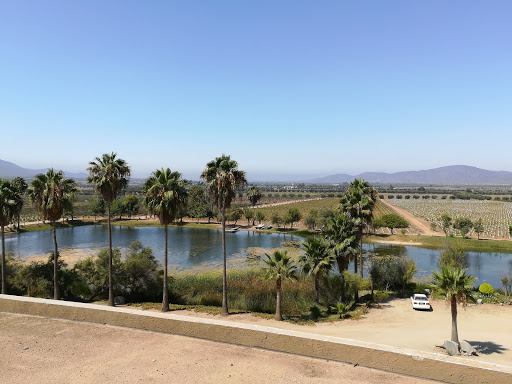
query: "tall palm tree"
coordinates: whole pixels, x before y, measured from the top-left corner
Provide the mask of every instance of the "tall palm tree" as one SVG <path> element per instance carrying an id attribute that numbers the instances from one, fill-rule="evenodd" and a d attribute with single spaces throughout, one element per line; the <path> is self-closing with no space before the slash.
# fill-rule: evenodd
<path id="1" fill-rule="evenodd" d="M 109 252 L 109 292 L 108 305 L 115 306 L 114 301 L 112 263 L 112 244 L 111 221 L 111 204 L 122 191 L 127 187 L 130 174 L 130 169 L 125 160 L 118 158 L 115 152 L 110 154 L 103 154 L 102 157 L 96 157 L 95 160 L 89 163 L 90 167 L 86 169 L 89 171 L 88 183 L 92 184 L 96 190 L 107 204 L 108 222 Z"/>
<path id="2" fill-rule="evenodd" d="M 461 302 L 464 308 L 467 304 L 468 299 L 473 300 L 471 289 L 476 281 L 476 278 L 467 274 L 467 269 L 445 266 L 441 266 L 441 270 L 433 272 L 433 280 L 432 287 L 434 291 L 436 290 L 441 294 L 445 296 L 446 300 L 450 302 L 452 322 L 451 336 L 451 340 L 459 344 L 457 322 L 457 304 Z"/>
<path id="3" fill-rule="evenodd" d="M 162 312 L 166 312 L 169 310 L 168 287 L 168 225 L 176 219 L 178 212 L 186 206 L 187 198 L 186 181 L 182 179 L 181 173 L 177 172 L 172 172 L 169 168 L 165 169 L 155 170 L 152 174 L 145 182 L 142 189 L 144 193 L 144 203 L 150 212 L 154 215 L 158 216 L 160 223 L 165 226 L 164 237 L 164 272 L 163 291 Z"/>
<path id="4" fill-rule="evenodd" d="M 357 234 L 357 229 L 349 218 L 341 214 L 329 219 L 327 226 L 324 232 L 326 240 L 329 242 L 331 248 L 334 253 L 338 267 L 338 271 L 343 277 L 343 272 L 348 269 L 348 266 L 351 261 L 355 260 L 359 251 L 359 240 Z"/>
<path id="5" fill-rule="evenodd" d="M 230 207 L 231 203 L 236 196 L 236 192 L 247 183 L 245 171 L 238 170 L 238 163 L 225 154 L 207 163 L 206 167 L 200 177 L 206 185 L 206 189 L 213 203 L 217 206 L 222 218 L 222 238 L 223 260 L 223 288 L 222 311 L 222 315 L 228 315 L 227 290 L 226 257 L 225 227 L 226 219 L 226 210 Z"/>
<path id="6" fill-rule="evenodd" d="M 0 179 L 0 225 L 1 229 L 2 251 L 1 280 L 1 293 L 6 295 L 6 265 L 5 242 L 5 227 L 10 223 L 12 218 L 15 213 L 16 193 L 11 183 L 6 179 Z"/>
<path id="7" fill-rule="evenodd" d="M 276 251 L 271 255 L 265 254 L 266 258 L 264 261 L 266 263 L 265 274 L 265 279 L 270 280 L 276 280 L 276 310 L 275 319 L 282 322 L 281 305 L 281 295 L 282 281 L 286 279 L 297 279 L 296 270 L 296 266 L 287 255 L 287 251 L 282 252 Z"/>
<path id="8" fill-rule="evenodd" d="M 60 300 L 60 291 L 58 275 L 58 247 L 56 233 L 56 225 L 58 221 L 62 216 L 65 208 L 71 205 L 77 190 L 75 181 L 69 178 L 65 179 L 62 171 L 55 172 L 53 169 L 49 169 L 46 174 L 39 174 L 31 181 L 28 193 L 30 200 L 39 211 L 44 220 L 49 221 L 52 225 L 54 249 L 53 255 L 54 271 L 54 299 Z"/>
<path id="9" fill-rule="evenodd" d="M 16 194 L 16 205 L 15 214 L 17 225 L 17 231 L 20 232 L 20 217 L 24 204 L 24 197 L 27 190 L 28 186 L 24 178 L 20 177 L 15 177 L 17 178 L 12 179 L 11 184 L 15 188 Z"/>
<path id="10" fill-rule="evenodd" d="M 303 273 L 314 276 L 315 290 L 315 305 L 319 306 L 320 279 L 323 273 L 329 272 L 333 268 L 335 260 L 328 243 L 320 238 L 314 237 L 309 239 L 302 245 L 305 253 L 299 257 L 299 262 Z"/>
<path id="11" fill-rule="evenodd" d="M 357 234 L 359 242 L 359 252 L 360 274 L 363 278 L 363 268 L 362 241 L 364 228 L 368 226 L 373 217 L 373 210 L 375 202 L 377 198 L 377 191 L 366 182 L 361 179 L 355 179 L 350 185 L 347 191 L 342 197 L 340 202 L 343 213 L 351 220 L 358 231 Z M 354 272 L 357 273 L 358 266 L 357 255 L 354 264 Z"/>

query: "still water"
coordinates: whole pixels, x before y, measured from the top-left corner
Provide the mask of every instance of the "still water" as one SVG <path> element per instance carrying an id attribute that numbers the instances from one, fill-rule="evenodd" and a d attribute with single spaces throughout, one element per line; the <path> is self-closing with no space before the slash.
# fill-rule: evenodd
<path id="1" fill-rule="evenodd" d="M 201 266 L 215 266 L 222 262 L 222 233 L 220 229 L 196 229 L 169 227 L 169 265 L 179 269 L 186 269 Z M 62 229 L 57 230 L 57 240 L 60 254 L 69 262 L 75 262 L 84 257 L 97 254 L 100 249 L 108 246 L 108 227 L 103 225 L 95 225 Z M 226 233 L 227 259 L 244 259 L 250 248 L 279 248 L 283 242 L 300 239 L 294 235 L 271 233 L 260 233 L 249 231 L 242 231 L 233 233 Z M 123 254 L 131 243 L 138 240 L 143 246 L 152 248 L 155 257 L 162 262 L 164 258 L 164 229 L 159 227 L 128 227 L 112 226 L 113 247 L 119 247 Z M 52 231 L 40 231 L 19 234 L 6 237 L 6 250 L 16 256 L 20 256 L 22 260 L 34 260 L 46 258 L 49 253 L 53 252 Z"/>
<path id="2" fill-rule="evenodd" d="M 217 229 L 195 229 L 170 227 L 169 232 L 169 263 L 171 267 L 178 270 L 196 268 L 219 267 L 222 261 L 221 231 Z M 83 257 L 97 254 L 100 249 L 108 245 L 108 228 L 102 225 L 61 229 L 57 233 L 60 254 L 69 262 L 73 263 Z M 227 251 L 227 258 L 231 260 L 231 266 L 237 259 L 242 265 L 251 248 L 280 248 L 283 242 L 302 239 L 294 235 L 273 233 L 260 233 L 248 231 L 242 231 L 233 233 L 226 233 Z M 496 287 L 501 287 L 500 276 L 505 275 L 512 275 L 512 254 L 479 252 L 467 252 L 469 264 L 469 273 L 479 278 L 477 284 L 486 282 Z M 39 231 L 7 236 L 6 241 L 7 252 L 11 252 L 24 260 L 43 259 L 53 250 L 52 235 L 51 231 Z M 438 260 L 440 251 L 422 248 L 381 244 L 364 244 L 365 252 L 398 256 L 405 255 L 415 261 L 417 270 L 415 277 L 421 279 L 431 275 L 432 270 L 438 269 Z M 114 226 L 112 230 L 114 247 L 119 247 L 123 253 L 133 241 L 139 241 L 146 247 L 151 247 L 157 260 L 163 262 L 163 227 L 138 227 L 134 228 Z"/>

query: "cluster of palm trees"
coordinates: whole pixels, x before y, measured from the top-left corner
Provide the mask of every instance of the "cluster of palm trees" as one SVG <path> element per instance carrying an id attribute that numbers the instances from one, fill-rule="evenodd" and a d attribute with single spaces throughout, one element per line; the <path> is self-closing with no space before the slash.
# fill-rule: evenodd
<path id="1" fill-rule="evenodd" d="M 164 241 L 165 245 L 162 311 L 169 311 L 168 288 L 168 225 L 175 220 L 179 212 L 183 210 L 187 200 L 187 182 L 180 173 L 167 169 L 155 170 L 143 185 L 144 203 L 150 213 L 158 217 L 160 222 L 164 227 Z M 46 174 L 37 174 L 28 187 L 28 196 L 44 220 L 52 225 L 54 248 L 53 256 L 54 268 L 54 299 L 60 299 L 58 262 L 57 223 L 65 211 L 70 209 L 75 198 L 78 186 L 73 179 L 65 178 L 62 171 L 56 171 L 49 169 Z M 207 163 L 201 176 L 211 200 L 217 207 L 222 217 L 223 273 L 223 291 L 222 314 L 228 315 L 225 234 L 226 213 L 239 190 L 247 184 L 245 172 L 239 170 L 237 162 L 224 154 Z M 87 169 L 89 176 L 87 180 L 106 203 L 108 219 L 109 262 L 108 305 L 114 306 L 114 280 L 112 264 L 111 204 L 128 185 L 130 174 L 130 168 L 125 160 L 118 158 L 116 152 L 98 157 L 90 163 Z M 0 225 L 2 233 L 2 293 L 6 293 L 5 240 L 4 241 L 5 229 L 20 212 L 23 205 L 23 197 L 28 186 L 22 179 L 10 181 L 0 179 Z"/>

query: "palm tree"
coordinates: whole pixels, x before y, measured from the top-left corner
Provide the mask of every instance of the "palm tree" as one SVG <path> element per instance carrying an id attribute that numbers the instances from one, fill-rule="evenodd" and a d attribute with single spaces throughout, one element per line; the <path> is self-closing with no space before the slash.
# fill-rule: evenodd
<path id="1" fill-rule="evenodd" d="M 226 217 L 226 211 L 230 206 L 233 199 L 236 198 L 236 192 L 247 183 L 245 172 L 238 170 L 238 164 L 228 156 L 224 155 L 209 162 L 200 177 L 206 185 L 206 189 L 212 201 L 217 207 L 221 214 L 222 222 L 222 238 L 223 260 L 223 288 L 222 311 L 222 315 L 228 315 L 227 290 L 226 257 L 225 229 Z"/>
<path id="2" fill-rule="evenodd" d="M 12 179 L 11 183 L 15 190 L 16 194 L 15 214 L 17 225 L 17 231 L 20 232 L 20 217 L 24 204 L 24 196 L 28 188 L 26 181 L 22 177 L 17 177 Z"/>
<path id="3" fill-rule="evenodd" d="M 445 266 L 441 266 L 441 270 L 433 272 L 433 281 L 432 288 L 445 296 L 446 300 L 450 302 L 452 322 L 451 339 L 454 342 L 459 343 L 457 324 L 457 303 L 462 303 L 464 308 L 467 304 L 468 299 L 473 300 L 471 288 L 472 288 L 477 278 L 467 274 L 467 269 Z"/>
<path id="4" fill-rule="evenodd" d="M 355 260 L 359 251 L 359 245 L 357 233 L 357 228 L 355 227 L 350 219 L 343 215 L 337 215 L 334 217 L 329 219 L 327 227 L 325 231 L 325 237 L 334 253 L 338 267 L 338 271 L 343 277 L 343 272 L 348 269 L 348 266 L 351 261 Z"/>
<path id="5" fill-rule="evenodd" d="M 2 251 L 1 282 L 2 280 L 1 289 L 1 293 L 6 295 L 6 265 L 5 242 L 5 227 L 10 223 L 12 218 L 15 213 L 16 205 L 16 193 L 11 183 L 6 179 L 0 179 L 0 221 L 2 244 Z"/>
<path id="6" fill-rule="evenodd" d="M 281 287 L 283 280 L 289 279 L 290 280 L 297 280 L 296 267 L 291 258 L 288 256 L 286 251 L 283 252 L 275 251 L 272 256 L 265 252 L 266 259 L 264 261 L 267 265 L 265 269 L 265 279 L 270 280 L 276 280 L 276 315 L 275 319 L 282 322 L 283 318 L 281 314 Z"/>
<path id="7" fill-rule="evenodd" d="M 314 276 L 315 290 L 315 305 L 319 306 L 320 277 L 321 277 L 323 273 L 328 272 L 332 269 L 335 261 L 334 257 L 329 248 L 329 244 L 320 238 L 314 237 L 308 239 L 303 245 L 305 253 L 299 257 L 299 262 L 301 265 L 302 272 Z"/>
<path id="8" fill-rule="evenodd" d="M 160 223 L 165 226 L 164 245 L 164 272 L 163 291 L 162 312 L 166 312 L 169 310 L 168 287 L 168 225 L 175 220 L 179 211 L 185 207 L 187 199 L 186 181 L 182 179 L 182 175 L 178 172 L 172 172 L 169 168 L 165 169 L 155 170 L 152 174 L 145 182 L 142 189 L 144 193 L 144 203 L 150 212 L 154 215 L 158 216 Z"/>
<path id="9" fill-rule="evenodd" d="M 363 268 L 362 241 L 364 228 L 368 226 L 373 217 L 373 210 L 377 195 L 377 191 L 366 182 L 361 179 L 355 179 L 350 185 L 347 191 L 341 198 L 341 207 L 344 214 L 351 220 L 358 231 L 359 249 L 360 274 L 363 278 Z M 354 272 L 357 273 L 357 255 L 354 264 Z"/>
<path id="10" fill-rule="evenodd" d="M 31 181 L 28 193 L 30 200 L 39 211 L 44 220 L 49 221 L 52 225 L 54 249 L 53 255 L 54 271 L 54 300 L 60 300 L 60 291 L 58 275 L 58 247 L 56 233 L 56 225 L 58 221 L 62 216 L 65 208 L 71 205 L 77 190 L 74 179 L 65 179 L 62 171 L 55 172 L 53 169 L 49 169 L 46 174 L 39 174 Z"/>
<path id="11" fill-rule="evenodd" d="M 114 153 L 109 154 L 103 154 L 102 157 L 96 157 L 95 160 L 89 163 L 90 167 L 86 169 L 89 171 L 88 183 L 92 184 L 96 190 L 107 204 L 108 222 L 109 252 L 109 292 L 108 305 L 115 306 L 114 301 L 112 263 L 112 244 L 111 221 L 111 205 L 118 195 L 127 187 L 130 174 L 130 168 L 124 160 L 116 157 L 118 156 Z"/>
<path id="12" fill-rule="evenodd" d="M 287 255 L 287 251 L 282 252 L 276 251 L 271 255 L 265 254 L 266 258 L 264 261 L 267 265 L 265 269 L 265 279 L 270 280 L 276 280 L 276 310 L 275 319 L 282 322 L 281 305 L 281 295 L 282 281 L 286 279 L 297 279 L 296 270 L 296 266 Z"/>

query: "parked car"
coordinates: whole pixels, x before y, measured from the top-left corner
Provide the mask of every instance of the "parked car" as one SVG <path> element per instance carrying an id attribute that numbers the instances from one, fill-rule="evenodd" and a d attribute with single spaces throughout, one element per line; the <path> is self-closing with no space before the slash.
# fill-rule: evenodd
<path id="1" fill-rule="evenodd" d="M 413 309 L 421 309 L 430 310 L 431 306 L 427 297 L 425 294 L 414 294 L 411 298 L 410 297 Z"/>

